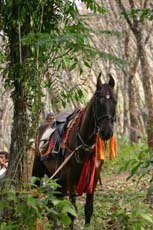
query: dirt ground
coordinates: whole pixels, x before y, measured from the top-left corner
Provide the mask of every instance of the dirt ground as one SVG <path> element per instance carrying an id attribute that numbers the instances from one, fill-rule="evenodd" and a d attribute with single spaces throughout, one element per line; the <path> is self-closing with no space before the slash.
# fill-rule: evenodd
<path id="1" fill-rule="evenodd" d="M 98 183 L 95 193 L 94 202 L 95 215 L 91 218 L 95 218 L 96 215 L 97 217 L 97 207 L 99 210 L 99 214 L 102 210 L 101 206 L 103 206 L 106 199 L 106 203 L 110 203 L 109 197 L 114 197 L 112 201 L 113 202 L 118 202 L 124 205 L 124 199 L 127 195 L 129 200 L 131 196 L 131 198 L 137 194 L 145 194 L 139 197 L 140 201 L 136 200 L 138 201 L 148 203 L 145 197 L 146 192 L 148 188 L 149 182 L 149 178 L 148 176 L 144 177 L 140 182 L 138 177 L 132 177 L 131 179 L 127 180 L 129 174 L 125 172 L 124 173 L 118 174 L 112 174 L 107 176 L 101 177 L 101 183 L 102 184 Z M 81 226 L 83 226 L 84 220 L 84 211 L 82 210 L 78 217 L 79 218 L 76 222 L 78 227 L 75 229 L 85 229 Z M 84 209 L 85 199 L 85 195 L 81 196 L 83 197 L 78 197 L 77 201 L 77 205 L 80 209 L 79 204 L 81 205 L 82 209 Z M 95 229 L 102 230 L 97 228 L 98 227 L 98 223 L 94 219 L 94 223 L 89 229 Z M 149 200 L 149 205 L 151 209 L 153 208 L 150 201 Z M 100 200 L 102 196 L 105 197 L 103 201 Z M 96 224 L 97 224 L 96 228 L 92 228 L 96 226 Z M 111 202 L 110 205 L 111 207 Z"/>

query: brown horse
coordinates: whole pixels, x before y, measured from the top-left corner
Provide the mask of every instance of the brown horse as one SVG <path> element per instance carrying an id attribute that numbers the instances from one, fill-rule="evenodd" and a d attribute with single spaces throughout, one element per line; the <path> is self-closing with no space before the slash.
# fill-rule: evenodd
<path id="1" fill-rule="evenodd" d="M 76 193 L 76 188 L 83 168 L 87 159 L 92 159 L 95 153 L 91 152 L 91 147 L 95 144 L 97 133 L 106 141 L 112 137 L 113 133 L 113 125 L 115 118 L 116 99 L 113 90 L 115 83 L 113 78 L 109 73 L 109 83 L 102 84 L 100 77 L 102 73 L 100 73 L 97 79 L 97 85 L 96 90 L 94 94 L 87 105 L 80 114 L 71 128 L 66 144 L 64 158 L 66 159 L 70 154 L 74 152 L 74 153 L 66 164 L 62 168 L 57 175 L 58 181 L 61 186 L 63 195 L 69 194 L 69 198 L 75 207 Z M 57 159 L 54 155 L 44 162 L 40 161 L 40 156 L 36 155 L 33 168 L 33 176 L 39 177 L 43 177 L 45 172 L 50 178 L 59 166 L 57 163 Z M 85 224 L 90 224 L 91 217 L 93 212 L 93 200 L 94 192 L 100 173 L 103 162 L 102 160 L 95 170 L 93 189 L 92 192 L 86 192 L 85 217 Z M 73 220 L 72 222 L 71 229 L 73 229 Z"/>

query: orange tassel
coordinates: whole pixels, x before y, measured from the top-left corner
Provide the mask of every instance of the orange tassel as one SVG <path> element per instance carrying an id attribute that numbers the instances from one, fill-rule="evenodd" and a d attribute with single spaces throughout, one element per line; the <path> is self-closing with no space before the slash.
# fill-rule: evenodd
<path id="1" fill-rule="evenodd" d="M 109 144 L 110 152 L 110 160 L 114 159 L 116 155 L 117 151 L 117 147 L 116 140 L 115 136 L 113 135 L 110 140 Z"/>
<path id="2" fill-rule="evenodd" d="M 106 144 L 104 140 L 100 137 L 99 132 L 97 135 L 95 147 L 96 159 L 97 160 L 105 160 L 106 146 Z M 113 135 L 110 140 L 109 144 L 109 148 L 110 152 L 109 157 L 110 160 L 114 159 L 116 155 L 116 148 L 117 150 L 116 139 L 114 135 Z"/>
<path id="3" fill-rule="evenodd" d="M 100 136 L 98 132 L 96 140 L 96 160 L 105 160 L 105 156 L 106 146 L 105 142 Z"/>

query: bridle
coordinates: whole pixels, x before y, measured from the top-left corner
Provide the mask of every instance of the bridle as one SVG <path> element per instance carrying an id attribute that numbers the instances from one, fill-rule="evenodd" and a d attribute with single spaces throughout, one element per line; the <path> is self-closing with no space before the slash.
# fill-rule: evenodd
<path id="1" fill-rule="evenodd" d="M 102 131 L 101 130 L 100 126 L 102 122 L 105 122 L 107 120 L 111 120 L 113 123 L 115 120 L 115 116 L 113 117 L 110 113 L 109 109 L 107 109 L 106 113 L 99 116 L 97 114 L 97 109 L 98 105 L 96 104 L 98 104 L 97 99 L 97 93 L 95 93 L 93 99 L 93 106 L 92 110 L 93 110 L 94 123 L 94 127 L 93 131 L 86 142 L 87 143 L 85 143 L 81 136 L 79 131 L 78 130 L 77 137 L 77 142 L 81 143 L 84 147 L 90 149 L 91 147 L 91 145 L 85 144 L 88 143 L 90 143 L 90 140 L 96 136 L 98 132 Z M 106 99 L 106 103 L 107 101 L 110 97 L 108 98 L 107 94 L 106 96 L 102 96 Z M 80 124 L 79 127 L 81 126 Z M 107 103 L 106 104 L 107 106 Z"/>
<path id="2" fill-rule="evenodd" d="M 95 121 L 95 130 L 98 131 L 100 130 L 100 125 L 102 121 L 111 120 L 113 123 L 115 120 L 115 116 L 112 116 L 110 113 L 108 106 L 108 99 L 110 99 L 110 96 L 109 95 L 103 96 L 102 96 L 106 101 L 106 113 L 99 116 L 97 114 L 97 106 L 98 108 L 97 103 L 97 96 L 95 93 L 94 106 L 93 110 Z"/>

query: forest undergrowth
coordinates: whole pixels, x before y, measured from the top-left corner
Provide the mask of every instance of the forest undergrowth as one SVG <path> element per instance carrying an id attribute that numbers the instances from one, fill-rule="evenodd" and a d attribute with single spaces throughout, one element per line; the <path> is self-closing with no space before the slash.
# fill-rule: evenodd
<path id="1" fill-rule="evenodd" d="M 128 138 L 118 139 L 118 145 L 117 156 L 111 162 L 109 159 L 109 155 L 107 150 L 106 159 L 101 174 L 101 184 L 99 183 L 96 188 L 94 200 L 94 210 L 90 226 L 84 227 L 84 213 L 85 195 L 77 197 L 77 206 L 78 210 L 77 215 L 71 203 L 67 199 L 61 200 L 57 199 L 55 195 L 58 184 L 56 182 L 45 177 L 41 188 L 33 188 L 35 178 L 32 178 L 32 190 L 24 190 L 17 194 L 15 190 L 5 191 L 5 189 L 1 195 L 4 199 L 0 199 L 0 230 L 20 230 L 22 229 L 35 230 L 37 220 L 41 220 L 41 222 L 44 226 L 44 230 L 55 230 L 55 226 L 59 226 L 57 230 L 67 230 L 70 223 L 69 214 L 76 216 L 75 226 L 75 230 L 153 230 L 153 151 L 148 149 L 144 142 L 137 144 L 129 144 Z M 50 216 L 52 221 L 44 223 L 44 217 Z M 4 209 L 9 212 L 10 216 L 2 216 Z"/>
<path id="2" fill-rule="evenodd" d="M 101 230 L 149 230 L 153 229 L 153 198 L 151 181 L 153 173 L 153 156 L 151 151 L 149 154 L 149 160 L 148 158 L 145 144 L 142 143 L 131 145 L 126 141 L 126 137 L 123 141 L 123 139 L 118 141 L 118 153 L 116 157 L 113 161 L 106 160 L 101 174 L 101 178 L 102 184 L 98 184 L 95 194 L 94 203 L 94 210 L 90 227 L 83 228 L 84 216 L 84 208 L 85 196 L 78 197 L 78 217 L 76 225 L 76 229 Z M 149 162 L 148 165 L 144 164 L 144 161 Z"/>

